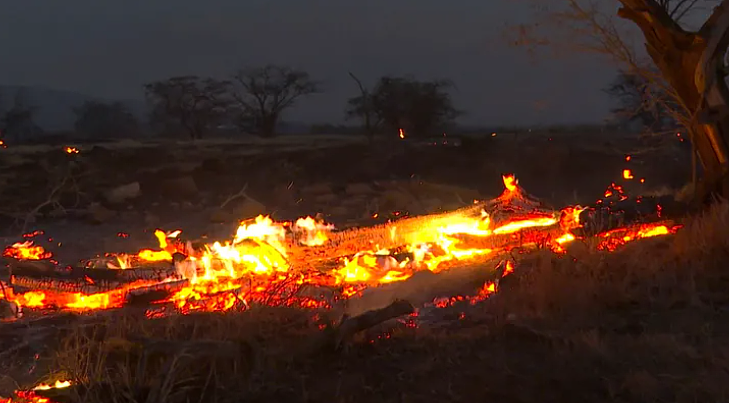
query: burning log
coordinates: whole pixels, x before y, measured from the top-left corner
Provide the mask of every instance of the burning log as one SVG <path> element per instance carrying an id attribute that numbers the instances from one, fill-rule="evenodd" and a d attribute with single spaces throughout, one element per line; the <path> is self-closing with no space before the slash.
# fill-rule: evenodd
<path id="1" fill-rule="evenodd" d="M 689 206 L 676 200 L 672 197 L 644 197 L 640 198 L 621 200 L 607 205 L 600 203 L 581 212 L 579 219 L 583 226 L 576 231 L 576 235 L 585 236 L 594 236 L 601 233 L 640 223 L 654 222 L 681 216 L 688 212 Z"/>
<path id="2" fill-rule="evenodd" d="M 439 239 L 442 229 L 465 220 L 482 219 L 484 211 L 490 216 L 499 216 L 505 204 L 500 198 L 493 201 L 480 203 L 450 212 L 402 219 L 392 223 L 362 228 L 357 228 L 331 234 L 327 243 L 321 246 L 304 248 L 291 248 L 290 259 L 299 262 L 309 262 L 319 266 L 323 260 L 339 259 L 346 256 L 350 256 L 376 246 L 381 249 L 393 249 L 407 245 L 430 241 Z M 521 219 L 520 214 L 525 219 L 536 217 L 544 218 L 554 216 L 551 212 L 540 211 L 534 206 L 529 210 L 508 206 L 513 210 L 508 216 L 509 220 Z"/>
<path id="3" fill-rule="evenodd" d="M 527 228 L 511 233 L 497 234 L 485 237 L 475 236 L 467 234 L 457 234 L 455 237 L 461 241 L 458 248 L 465 249 L 480 249 L 503 250 L 507 251 L 512 249 L 529 245 L 543 245 L 552 242 L 558 241 L 560 237 L 565 234 L 565 230 L 556 223 L 550 226 Z"/>
<path id="4" fill-rule="evenodd" d="M 393 248 L 414 242 L 419 238 L 424 238 L 428 233 L 432 233 L 440 227 L 453 223 L 455 219 L 462 217 L 480 217 L 481 211 L 485 207 L 484 203 L 441 214 L 435 214 L 401 219 L 394 223 L 385 224 L 362 228 L 356 228 L 331 234 L 328 243 L 320 247 L 304 248 L 293 251 L 305 254 L 307 258 L 316 257 L 330 258 L 333 251 L 340 256 L 352 255 L 371 245 L 377 245 L 383 249 Z"/>
<path id="5" fill-rule="evenodd" d="M 183 278 L 182 280 L 170 281 L 130 290 L 125 297 L 126 302 L 125 306 L 133 306 L 148 305 L 157 302 L 167 300 L 177 292 L 188 286 L 189 286 L 189 280 Z"/>
<path id="6" fill-rule="evenodd" d="M 636 224 L 628 227 L 620 228 L 602 233 L 596 237 L 599 242 L 597 246 L 597 250 L 603 250 L 612 251 L 621 246 L 635 240 L 648 238 L 675 233 L 681 227 L 668 220 L 660 223 L 640 224 Z"/>
<path id="7" fill-rule="evenodd" d="M 95 284 L 90 284 L 86 282 L 77 280 L 69 280 L 61 278 L 47 277 L 39 277 L 11 276 L 10 285 L 16 293 L 21 293 L 31 291 L 51 291 L 65 293 L 78 293 L 88 295 L 115 289 L 122 284 L 119 283 L 100 282 Z"/>
<path id="8" fill-rule="evenodd" d="M 172 279 L 178 280 L 182 278 L 174 268 L 140 268 L 120 270 L 93 269 L 75 268 L 69 271 L 54 271 L 50 272 L 29 267 L 23 261 L 13 265 L 13 274 L 10 283 L 14 288 L 18 287 L 33 290 L 47 290 L 63 292 L 76 292 L 84 294 L 90 294 L 107 291 L 117 288 L 124 284 L 132 283 L 138 281 L 163 282 Z"/>

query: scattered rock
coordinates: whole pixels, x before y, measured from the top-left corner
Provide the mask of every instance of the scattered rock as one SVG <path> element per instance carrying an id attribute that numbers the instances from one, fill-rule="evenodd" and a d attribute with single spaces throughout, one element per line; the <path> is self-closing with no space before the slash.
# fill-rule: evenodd
<path id="1" fill-rule="evenodd" d="M 92 203 L 87 209 L 88 218 L 92 221 L 91 222 L 99 224 L 107 221 L 112 218 L 116 216 L 116 212 L 105 207 L 98 203 Z"/>
<path id="2" fill-rule="evenodd" d="M 345 189 L 345 193 L 349 195 L 364 195 L 371 194 L 375 191 L 370 184 L 364 183 L 355 183 L 351 184 L 348 184 Z"/>
<path id="3" fill-rule="evenodd" d="M 161 183 L 161 187 L 164 194 L 168 196 L 180 197 L 185 196 L 192 196 L 197 195 L 199 191 L 195 181 L 191 176 L 184 176 L 178 178 L 166 180 Z"/>
<path id="4" fill-rule="evenodd" d="M 140 197 L 141 191 L 139 182 L 133 182 L 128 184 L 116 187 L 110 190 L 104 195 L 106 200 L 110 203 L 117 204 L 123 203 L 125 201 Z"/>

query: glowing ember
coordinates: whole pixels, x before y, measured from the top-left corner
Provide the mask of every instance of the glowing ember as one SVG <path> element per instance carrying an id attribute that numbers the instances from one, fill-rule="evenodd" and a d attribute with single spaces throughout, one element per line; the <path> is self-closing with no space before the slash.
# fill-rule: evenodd
<path id="1" fill-rule="evenodd" d="M 518 181 L 514 175 L 503 175 L 502 177 L 505 188 L 506 188 L 504 194 L 512 194 L 516 192 L 518 188 L 517 189 Z"/>
<path id="2" fill-rule="evenodd" d="M 401 127 L 399 130 L 399 136 L 402 140 L 403 139 L 405 138 L 405 134 L 403 129 Z"/>
<path id="3" fill-rule="evenodd" d="M 51 252 L 47 251 L 41 245 L 35 245 L 33 241 L 27 241 L 22 243 L 16 243 L 11 246 L 6 247 L 3 252 L 3 256 L 23 260 L 38 260 L 49 259 L 53 256 Z"/>
<path id="4" fill-rule="evenodd" d="M 68 154 L 77 154 L 80 152 L 78 148 L 68 146 L 64 148 L 64 151 Z"/>
<path id="5" fill-rule="evenodd" d="M 303 218 L 299 218 L 294 225 L 294 231 L 302 234 L 302 238 L 300 241 L 303 245 L 312 246 L 319 246 L 325 244 L 328 240 L 328 233 L 334 229 L 333 225 L 323 223 L 317 221 L 311 217 L 307 217 Z"/>
<path id="6" fill-rule="evenodd" d="M 60 381 L 56 381 L 53 385 L 44 384 L 40 384 L 33 388 L 33 390 L 44 390 L 57 389 L 70 387 L 72 383 L 68 380 L 62 381 L 58 380 Z"/>
<path id="7" fill-rule="evenodd" d="M 597 247 L 600 250 L 614 251 L 619 247 L 628 243 L 636 240 L 671 234 L 679 230 L 682 226 L 674 226 L 670 227 L 662 224 L 641 224 L 635 226 L 613 230 L 599 235 L 602 239 Z"/>
<path id="8" fill-rule="evenodd" d="M 627 180 L 630 180 L 634 178 L 634 177 L 631 170 L 629 169 L 624 169 L 623 172 L 623 178 Z"/>

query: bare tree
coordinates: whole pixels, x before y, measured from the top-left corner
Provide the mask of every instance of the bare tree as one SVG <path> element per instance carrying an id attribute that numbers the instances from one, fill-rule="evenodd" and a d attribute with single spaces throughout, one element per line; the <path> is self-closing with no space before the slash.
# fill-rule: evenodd
<path id="1" fill-rule="evenodd" d="M 631 71 L 637 72 L 664 89 L 677 106 L 676 117 L 689 131 L 695 151 L 702 165 L 703 178 L 696 188 L 696 199 L 704 202 L 711 193 L 729 197 L 729 115 L 727 108 L 729 93 L 725 80 L 725 58 L 729 44 L 729 0 L 715 1 L 673 0 L 616 0 L 608 3 L 583 0 L 561 0 L 560 5 L 564 7 L 558 13 L 543 6 L 538 12 L 550 14 L 551 22 L 557 22 L 572 31 L 572 38 L 577 38 L 578 48 L 606 54 Z M 616 15 L 638 27 L 643 35 L 645 46 L 643 52 L 632 45 L 629 32 L 619 19 L 615 19 L 615 10 L 621 5 Z M 548 41 L 532 41 L 523 39 L 534 35 L 539 26 L 519 26 L 521 37 L 518 43 L 532 45 L 550 45 Z M 693 28 L 703 10 L 709 17 Z M 653 73 L 646 59 L 651 61 L 659 74 Z"/>
<path id="2" fill-rule="evenodd" d="M 427 136 L 444 129 L 451 125 L 460 112 L 454 108 L 452 100 L 448 91 L 454 84 L 447 80 L 419 81 L 411 78 L 386 76 L 380 78 L 372 90 L 366 90 L 360 89 L 361 94 L 348 100 L 347 116 L 370 119 L 371 129 L 380 128 L 395 133 L 400 129 L 404 129 L 406 133 L 418 136 Z M 373 123 L 377 124 L 376 128 Z"/>
<path id="3" fill-rule="evenodd" d="M 668 132 L 675 133 L 678 124 L 669 110 L 679 110 L 679 106 L 672 103 L 669 97 L 638 74 L 620 70 L 615 79 L 603 90 L 618 104 L 611 111 L 616 121 L 629 124 L 639 122 L 643 134 L 653 135 L 657 134 L 661 135 Z"/>
<path id="4" fill-rule="evenodd" d="M 34 116 L 37 110 L 37 107 L 30 105 L 26 98 L 23 89 L 18 89 L 14 96 L 12 106 L 0 115 L 0 132 L 4 137 L 13 138 L 16 142 L 33 136 L 43 131 L 34 123 Z"/>
<path id="5" fill-rule="evenodd" d="M 194 76 L 177 76 L 166 80 L 149 83 L 144 86 L 147 99 L 152 107 L 151 121 L 153 125 L 166 131 L 177 130 L 183 130 L 193 139 L 200 139 L 213 128 L 222 123 L 227 115 L 230 106 L 229 89 L 229 82 Z"/>
<path id="6" fill-rule="evenodd" d="M 350 106 L 347 112 L 348 116 L 357 116 L 361 117 L 365 134 L 370 141 L 372 141 L 376 132 L 380 127 L 382 123 L 381 115 L 377 114 L 373 102 L 373 97 L 369 90 L 363 85 L 360 79 L 355 76 L 352 72 L 348 72 L 349 75 L 356 83 L 360 92 L 360 96 L 350 101 Z"/>
<path id="7" fill-rule="evenodd" d="M 275 134 L 276 128 L 283 111 L 293 106 L 300 97 L 321 92 L 319 84 L 311 79 L 307 72 L 293 69 L 289 67 L 270 65 L 258 68 L 241 69 L 233 75 L 234 88 L 233 95 L 238 112 L 240 125 L 244 128 L 250 124 L 262 137 L 270 137 Z"/>
<path id="8" fill-rule="evenodd" d="M 83 137 L 114 138 L 118 138 L 126 136 L 133 136 L 139 132 L 139 124 L 136 118 L 125 105 L 119 102 L 107 103 L 95 101 L 88 101 L 78 107 L 73 109 L 76 119 L 74 126 L 77 133 Z"/>

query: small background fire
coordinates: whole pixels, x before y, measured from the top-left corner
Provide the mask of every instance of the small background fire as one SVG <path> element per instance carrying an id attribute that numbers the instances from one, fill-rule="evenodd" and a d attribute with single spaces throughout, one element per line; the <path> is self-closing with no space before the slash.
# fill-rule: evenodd
<path id="1" fill-rule="evenodd" d="M 188 147 L 142 145 L 132 148 L 90 148 L 78 153 L 50 153 L 42 158 L 61 162 L 46 179 L 44 199 L 15 205 L 9 222 L 28 235 L 6 237 L 2 289 L 4 323 L 0 325 L 1 365 L 9 380 L 0 381 L 0 394 L 14 401 L 105 401 L 127 395 L 130 401 L 226 400 L 230 396 L 250 400 L 367 401 L 397 399 L 550 399 L 589 391 L 605 398 L 660 399 L 663 394 L 708 393 L 700 384 L 680 388 L 667 380 L 690 375 L 687 369 L 699 362 L 715 377 L 728 361 L 709 345 L 727 334 L 715 320 L 721 313 L 724 275 L 720 255 L 727 249 L 729 208 L 721 203 L 701 217 L 685 220 L 673 192 L 684 179 L 652 167 L 676 155 L 642 153 L 636 148 L 598 150 L 588 145 L 568 151 L 549 137 L 530 139 L 528 146 L 502 135 L 461 147 L 429 147 L 399 142 L 378 153 L 357 144 L 280 143 L 276 151 L 209 143 Z M 20 192 L 41 188 L 23 168 L 6 180 Z M 118 168 L 132 163 L 140 168 L 134 173 Z M 683 336 L 670 330 L 681 324 Z M 30 156 L 15 152 L 18 162 Z M 594 367 L 609 368 L 596 375 Z"/>

